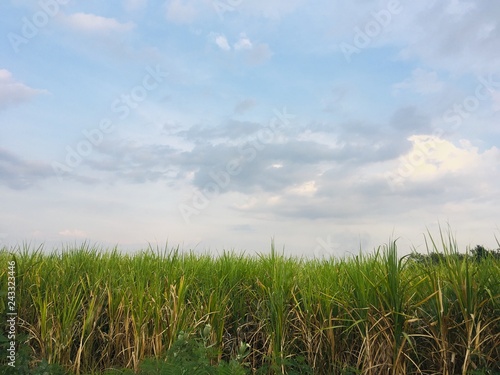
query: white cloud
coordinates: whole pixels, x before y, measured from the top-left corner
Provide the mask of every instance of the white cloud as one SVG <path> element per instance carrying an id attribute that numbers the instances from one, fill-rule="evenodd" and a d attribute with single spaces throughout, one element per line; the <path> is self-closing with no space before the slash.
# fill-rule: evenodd
<path id="1" fill-rule="evenodd" d="M 86 32 L 124 32 L 132 30 L 136 25 L 132 22 L 122 23 L 113 18 L 108 18 L 88 13 L 76 13 L 66 16 L 65 22 L 72 28 L 78 30 Z"/>
<path id="2" fill-rule="evenodd" d="M 41 94 L 49 93 L 45 90 L 34 89 L 22 83 L 15 81 L 13 77 L 11 72 L 5 69 L 0 69 L 0 109 L 6 108 L 23 102 L 29 100 L 35 96 Z"/>
<path id="3" fill-rule="evenodd" d="M 289 189 L 289 192 L 292 194 L 302 196 L 312 196 L 316 193 L 317 189 L 315 181 L 308 181 L 304 183 L 297 186 L 295 186 Z"/>
<path id="4" fill-rule="evenodd" d="M 393 85 L 393 89 L 397 91 L 405 89 L 414 91 L 420 94 L 425 94 L 434 93 L 438 92 L 442 90 L 444 86 L 444 82 L 440 81 L 437 72 L 430 72 L 420 68 L 416 68 L 418 69 L 413 70 L 410 78 L 408 78 L 401 82 Z"/>
<path id="5" fill-rule="evenodd" d="M 433 147 L 427 152 L 427 158 L 422 159 L 421 164 L 417 162 L 414 175 L 414 179 L 423 179 L 434 178 L 447 173 L 471 171 L 479 165 L 480 161 L 480 155 L 477 148 L 472 147 L 469 141 L 461 141 L 460 146 L 456 146 L 452 143 L 444 140 L 434 139 Z M 425 149 L 424 143 L 429 142 L 429 136 L 416 135 L 409 138 L 413 146 L 409 153 L 406 155 L 407 159 L 411 155 Z"/>
<path id="6" fill-rule="evenodd" d="M 239 39 L 234 45 L 235 50 L 252 49 L 253 45 L 249 38 L 247 37 L 245 33 L 241 33 Z"/>
<path id="7" fill-rule="evenodd" d="M 450 183 L 450 179 L 464 182 L 463 191 L 473 197 L 474 184 L 488 181 L 490 175 L 495 175 L 498 168 L 498 160 L 500 160 L 500 150 L 494 147 L 481 152 L 467 140 L 461 140 L 457 146 L 449 141 L 426 135 L 415 135 L 408 138 L 413 147 L 405 154 L 400 157 L 398 167 L 391 172 L 399 175 L 393 181 L 399 188 L 406 189 L 410 188 L 416 183 L 432 184 L 436 188 L 453 185 L 458 189 L 457 183 Z M 470 180 L 470 184 L 465 182 Z M 464 188 L 468 184 L 468 188 Z"/>
<path id="8" fill-rule="evenodd" d="M 184 24 L 188 24 L 194 21 L 197 15 L 196 8 L 191 3 L 180 0 L 172 0 L 167 2 L 167 9 L 166 14 L 167 20 L 175 23 Z"/>
<path id="9" fill-rule="evenodd" d="M 220 48 L 227 51 L 231 49 L 226 37 L 223 35 L 217 35 L 215 38 L 215 42 L 219 48 Z"/>
<path id="10" fill-rule="evenodd" d="M 233 48 L 236 53 L 243 54 L 248 63 L 255 65 L 264 62 L 272 56 L 272 52 L 269 46 L 264 43 L 256 44 L 244 33 L 240 33 L 238 40 L 233 43 Z M 228 40 L 225 35 L 214 33 L 213 32 L 209 34 L 209 38 L 221 49 L 227 51 L 232 50 Z"/>

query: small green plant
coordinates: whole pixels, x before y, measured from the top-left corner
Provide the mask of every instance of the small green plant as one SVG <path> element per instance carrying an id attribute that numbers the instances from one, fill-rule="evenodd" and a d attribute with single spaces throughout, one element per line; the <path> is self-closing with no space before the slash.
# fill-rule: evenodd
<path id="1" fill-rule="evenodd" d="M 176 340 L 167 352 L 166 360 L 160 360 L 150 359 L 143 362 L 140 367 L 139 375 L 178 375 L 182 374 L 197 375 L 245 375 L 248 373 L 242 363 L 243 359 L 249 354 L 249 345 L 245 343 L 240 343 L 237 356 L 228 362 L 223 361 L 216 363 L 218 352 L 214 344 L 210 344 L 211 327 L 208 323 L 200 332 L 200 336 L 194 336 L 185 331 L 180 331 Z"/>
<path id="2" fill-rule="evenodd" d="M 21 342 L 16 351 L 15 367 L 10 365 L 4 361 L 0 362 L 0 375 L 64 375 L 65 373 L 61 366 L 50 364 L 45 360 L 40 361 L 36 366 L 30 365 L 31 360 L 30 349 L 28 345 L 24 343 L 26 339 L 26 335 L 20 335 L 16 338 Z M 0 332 L 0 351 L 5 353 L 11 342 Z"/>

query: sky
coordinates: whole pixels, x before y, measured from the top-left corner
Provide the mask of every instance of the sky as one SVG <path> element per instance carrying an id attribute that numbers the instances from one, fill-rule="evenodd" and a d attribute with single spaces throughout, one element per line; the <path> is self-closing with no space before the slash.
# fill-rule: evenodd
<path id="1" fill-rule="evenodd" d="M 286 254 L 304 256 L 343 256 L 373 249 L 396 238 L 401 251 L 425 251 L 425 233 L 439 236 L 439 227 L 453 235 L 462 249 L 479 244 L 495 249 L 500 238 L 500 126 L 500 2 L 471 0 L 349 0 L 167 0 L 80 1 L 72 0 L 8 0 L 0 2 L 0 245 L 41 244 L 48 248 L 86 242 L 130 251 L 155 246 L 216 253 L 226 250 L 260 253 L 269 251 L 272 243 Z"/>

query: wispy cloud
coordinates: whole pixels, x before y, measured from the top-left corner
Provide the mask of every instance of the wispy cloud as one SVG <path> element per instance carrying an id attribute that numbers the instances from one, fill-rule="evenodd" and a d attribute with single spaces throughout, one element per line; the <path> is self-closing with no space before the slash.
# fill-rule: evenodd
<path id="1" fill-rule="evenodd" d="M 75 30 L 92 33 L 123 32 L 129 31 L 135 28 L 135 24 L 132 22 L 120 22 L 113 18 L 109 18 L 89 13 L 76 13 L 65 16 L 64 21 L 69 27 Z"/>
<path id="2" fill-rule="evenodd" d="M 227 51 L 231 49 L 226 37 L 223 35 L 216 35 L 215 38 L 215 43 L 220 49 L 225 50 Z"/>
<path id="3" fill-rule="evenodd" d="M 23 83 L 16 81 L 13 77 L 12 73 L 5 69 L 0 69 L 0 110 L 12 106 L 28 101 L 34 97 L 41 94 L 46 94 L 49 92 L 47 90 L 35 89 L 30 87 Z"/>
<path id="4" fill-rule="evenodd" d="M 212 32 L 209 37 L 221 50 L 228 51 L 232 50 L 236 54 L 241 54 L 245 58 L 247 63 L 254 65 L 261 64 L 270 58 L 273 54 L 268 44 L 264 43 L 255 43 L 242 31 L 232 44 L 232 48 L 230 41 L 225 35 Z"/>
<path id="5" fill-rule="evenodd" d="M 18 190 L 26 189 L 34 186 L 41 180 L 53 177 L 53 172 L 51 168 L 47 163 L 36 161 L 28 161 L 23 159 L 17 155 L 7 150 L 0 148 L 0 185 L 5 185 L 13 189 Z"/>
<path id="6" fill-rule="evenodd" d="M 237 42 L 234 45 L 235 50 L 241 50 L 248 49 L 252 49 L 253 45 L 249 38 L 247 37 L 245 33 L 241 33 L 239 38 Z"/>
<path id="7" fill-rule="evenodd" d="M 444 87 L 444 82 L 439 80 L 437 72 L 427 71 L 421 68 L 416 68 L 418 69 L 413 70 L 410 78 L 405 79 L 405 80 L 394 85 L 393 87 L 396 92 L 400 90 L 412 90 L 420 94 L 424 94 L 435 93 L 440 92 Z"/>

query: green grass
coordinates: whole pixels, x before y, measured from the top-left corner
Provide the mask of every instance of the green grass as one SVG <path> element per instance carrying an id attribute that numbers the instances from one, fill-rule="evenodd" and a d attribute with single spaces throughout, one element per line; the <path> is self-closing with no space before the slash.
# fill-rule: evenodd
<path id="1" fill-rule="evenodd" d="M 485 251 L 468 255 L 460 254 L 453 238 L 440 233 L 439 242 L 427 235 L 429 255 L 398 256 L 396 241 L 392 241 L 371 253 L 344 259 L 298 259 L 282 255 L 272 246 L 271 253 L 253 257 L 226 252 L 216 257 L 182 252 L 178 249 L 149 249 L 133 255 L 122 254 L 116 249 L 106 250 L 86 244 L 49 253 L 26 246 L 0 249 L 0 290 L 7 290 L 7 262 L 14 259 L 17 267 L 18 336 L 24 338 L 20 344 L 29 355 L 31 368 L 56 364 L 73 374 L 125 373 L 126 368 L 137 372 L 153 358 L 168 364 L 174 360 L 166 354 L 178 345 L 179 332 L 198 332 L 209 323 L 212 328 L 199 349 L 210 348 L 210 357 L 202 358 L 204 366 L 218 366 L 217 372 L 238 364 L 240 373 L 284 374 L 493 374 L 500 369 L 500 260 L 497 253 Z M 3 295 L 0 305 L 1 319 L 5 319 L 6 299 Z M 241 343 L 248 343 L 251 349 L 241 358 Z"/>

